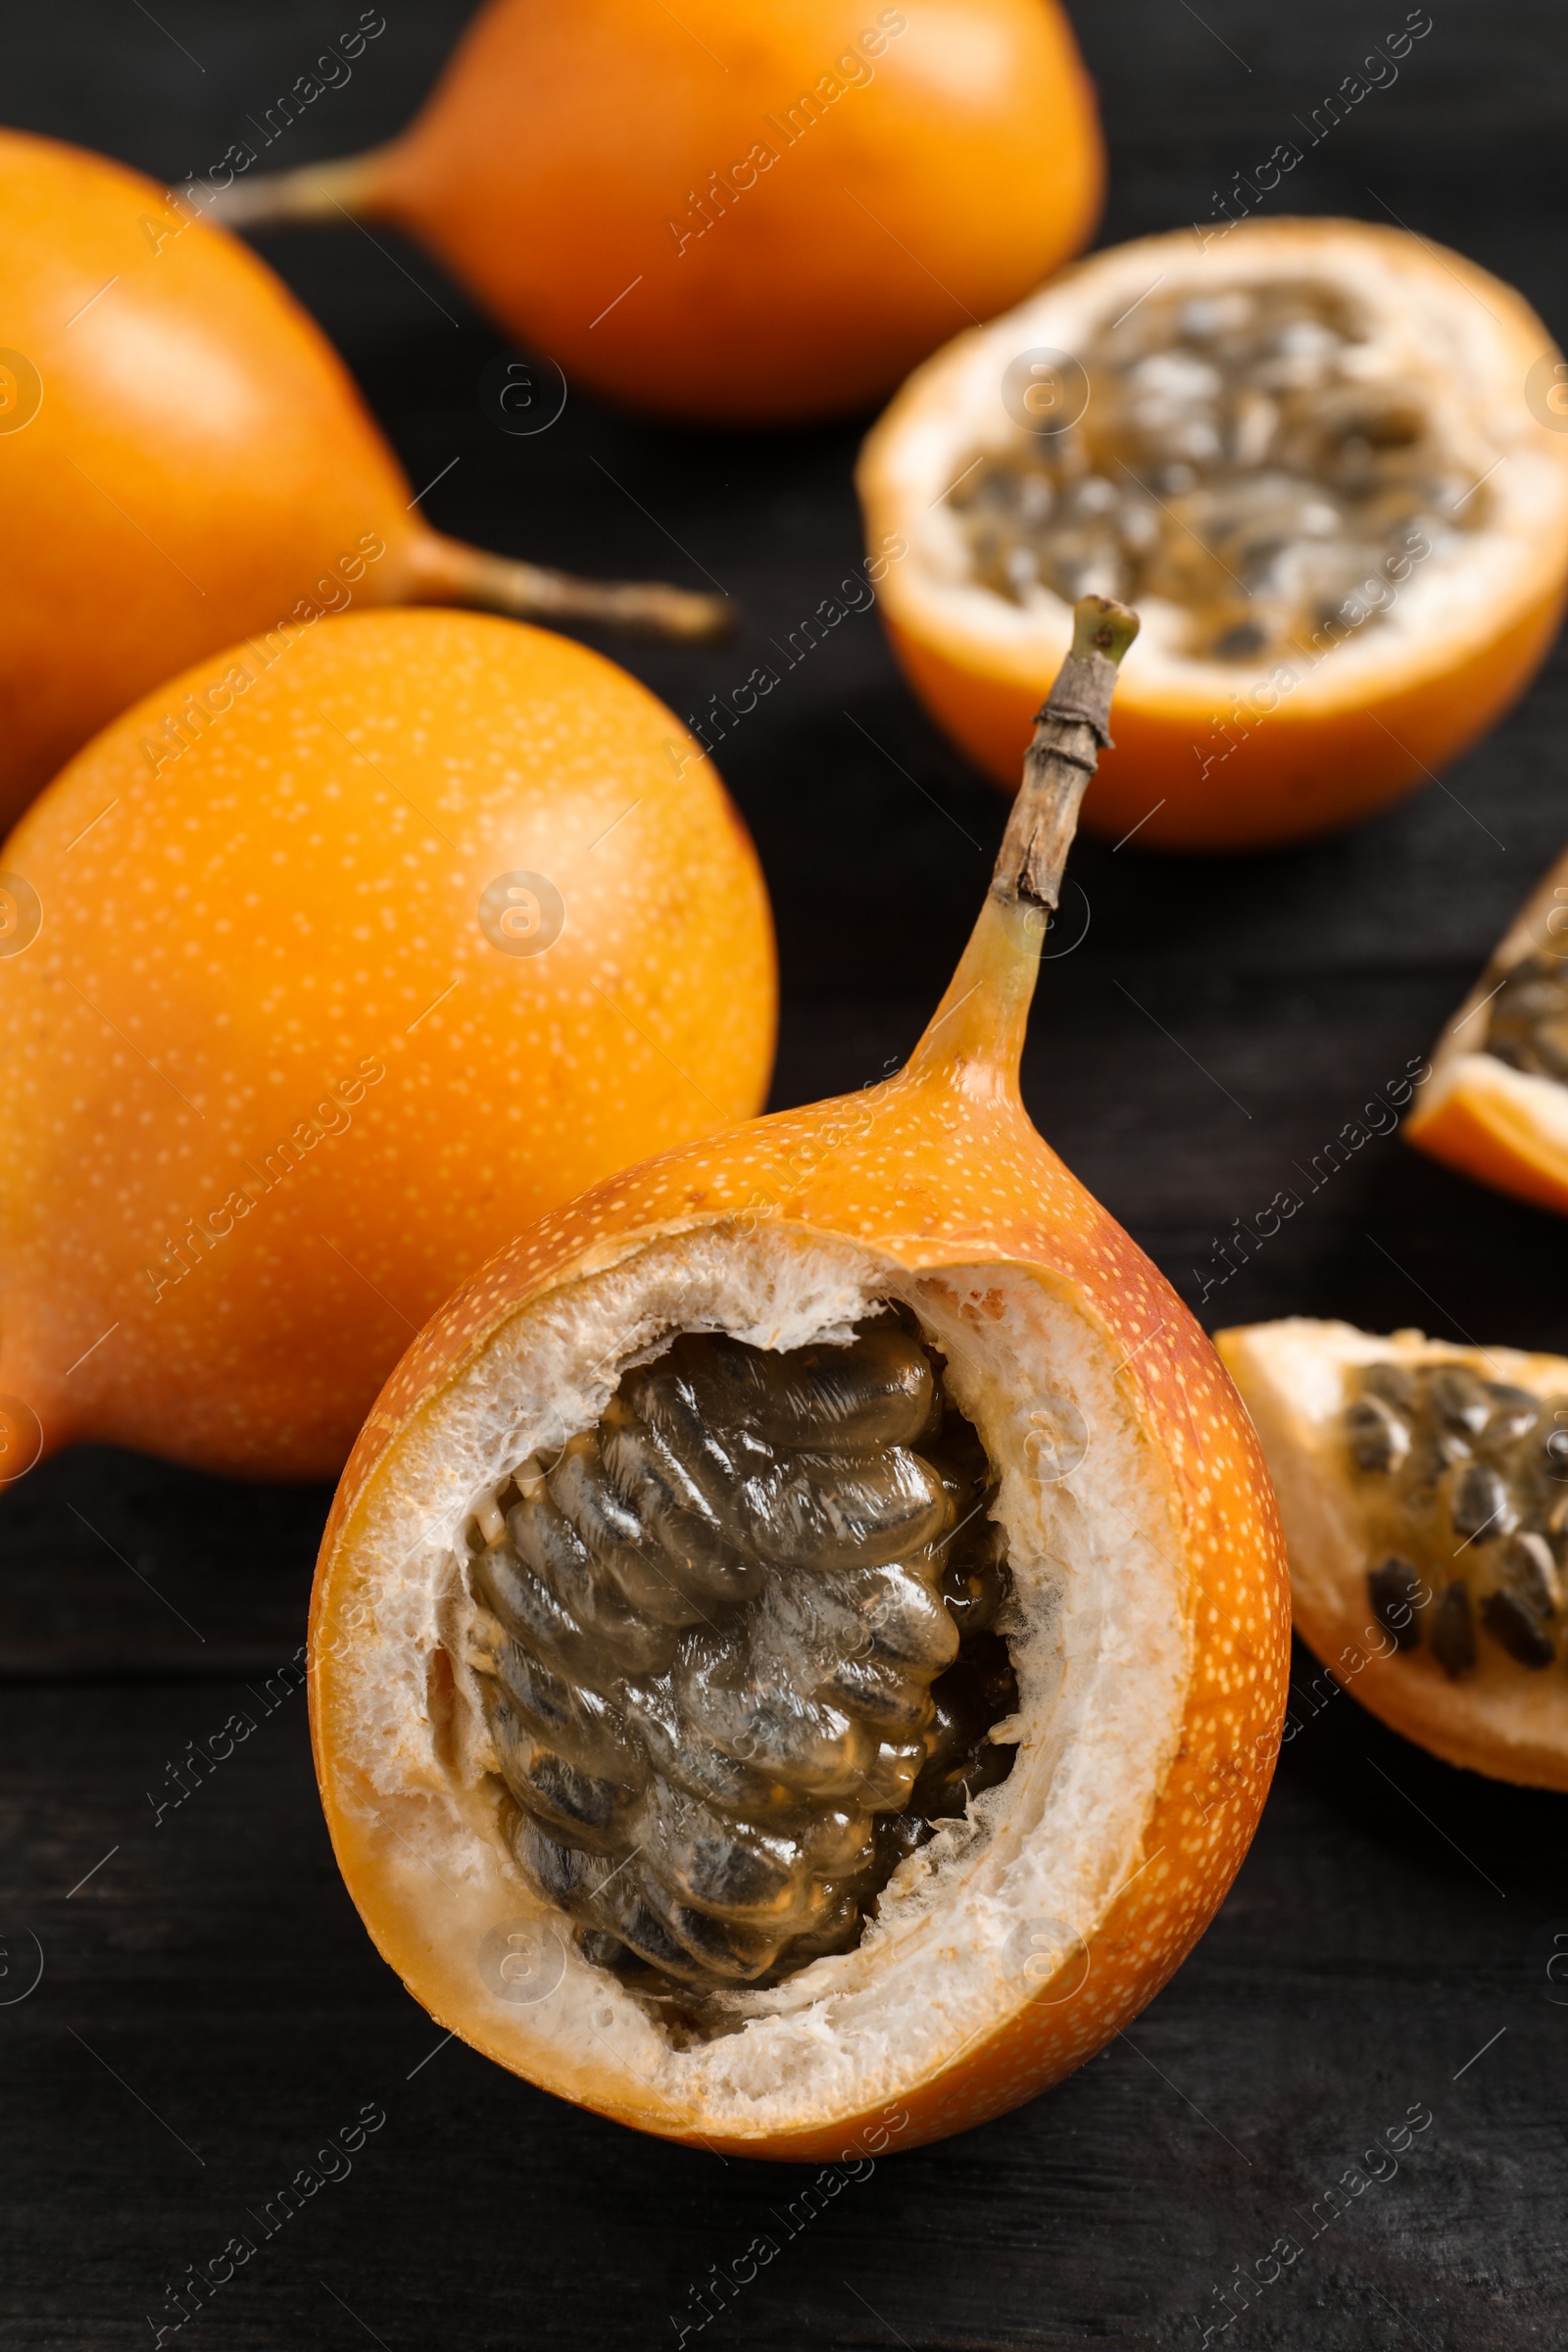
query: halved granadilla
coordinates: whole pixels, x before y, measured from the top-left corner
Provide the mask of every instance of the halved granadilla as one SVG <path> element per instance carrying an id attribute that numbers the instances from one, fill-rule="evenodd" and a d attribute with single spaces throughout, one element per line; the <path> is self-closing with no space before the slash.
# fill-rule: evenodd
<path id="1" fill-rule="evenodd" d="M 639 2128 L 754 2156 L 829 2156 L 896 2107 L 904 2146 L 1014 2105 L 1090 2055 L 1148 2000 L 1202 1931 L 1249 1843 L 1277 1748 L 1286 1646 L 1283 1549 L 1255 1439 L 1207 1341 L 1166 1284 L 1035 1134 L 1017 1093 L 1018 1058 L 1048 918 L 1133 616 L 1092 598 L 1036 738 L 991 892 L 955 980 L 906 1069 L 858 1095 L 752 1123 L 606 1182 L 493 1259 L 416 1342 L 362 1434 L 327 1525 L 312 1613 L 313 1720 L 322 1794 L 343 1874 L 380 1949 L 440 2022 L 519 2074 Z"/>
<path id="2" fill-rule="evenodd" d="M 1430 1073 L 1417 1091 L 1403 1129 L 1406 1139 L 1431 1155 L 1487 1184 L 1561 1213 L 1568 1213 L 1568 859 L 1567 854 L 1547 872 L 1500 942 L 1435 1050 Z"/>
<path id="3" fill-rule="evenodd" d="M 906 551 L 882 583 L 884 620 L 910 684 L 960 747 L 1010 790 L 1028 735 L 1038 677 L 1066 648 L 1074 598 L 1091 591 L 1136 600 L 1145 624 L 1117 698 L 1117 741 L 1087 797 L 1084 822 L 1097 832 L 1177 850 L 1238 850 L 1293 841 L 1346 823 L 1418 784 L 1476 738 L 1521 693 L 1558 627 L 1568 567 L 1568 421 L 1552 407 L 1567 369 L 1542 321 L 1517 293 L 1465 259 L 1400 229 L 1340 219 L 1238 222 L 1203 239 L 1185 229 L 1094 253 L 1005 316 L 964 333 L 913 373 L 867 439 L 858 474 L 869 545 Z"/>
<path id="4" fill-rule="evenodd" d="M 1382 1339 L 1341 1323 L 1296 1319 L 1218 1333 L 1215 1342 L 1256 1424 L 1276 1486 L 1289 1547 L 1295 1627 L 1314 1652 L 1377 1717 L 1451 1763 L 1525 1785 L 1568 1789 L 1568 1359 L 1502 1348 L 1458 1348 L 1406 1330 Z"/>

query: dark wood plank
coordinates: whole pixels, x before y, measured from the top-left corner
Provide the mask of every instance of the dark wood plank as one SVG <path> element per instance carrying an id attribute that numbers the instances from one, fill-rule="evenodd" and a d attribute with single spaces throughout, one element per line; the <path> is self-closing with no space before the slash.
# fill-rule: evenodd
<path id="1" fill-rule="evenodd" d="M 1561 1803 L 1449 1772 L 1382 1732 L 1298 1656 L 1292 1738 L 1257 1842 L 1214 1929 L 1133 2033 L 1049 2097 L 965 2138 L 879 2165 L 804 2221 L 806 2171 L 730 2165 L 648 2142 L 549 2100 L 441 2037 L 373 1954 L 334 1873 L 311 1779 L 303 1700 L 289 1689 L 324 1494 L 240 1488 L 85 1448 L 0 1499 L 8 1605 L 0 1632 L 0 1823 L 6 1853 L 0 2344 L 103 2348 L 148 2343 L 179 2275 L 245 2230 L 257 2251 L 179 2341 L 251 2348 L 658 2345 L 760 2231 L 779 2251 L 701 2335 L 733 2346 L 1200 2346 L 1220 2291 L 1284 2238 L 1300 2247 L 1227 2336 L 1259 2352 L 1483 2351 L 1560 2341 L 1568 2309 L 1560 2088 L 1568 2015 L 1544 1971 L 1552 1934 L 1568 1935 Z M 1044 1131 L 1196 1303 L 1230 1224 L 1264 1205 L 1430 1038 L 1567 823 L 1568 666 L 1560 653 L 1506 725 L 1432 789 L 1351 836 L 1286 857 L 1184 863 L 1085 843 L 1073 857 L 1092 921 L 1043 988 L 1025 1077 Z M 577 400 L 538 442 L 507 440 L 482 417 L 475 385 L 499 339 L 425 257 L 391 237 L 383 259 L 349 231 L 267 248 L 337 338 L 417 481 L 463 458 L 430 502 L 442 526 L 582 568 L 719 576 L 746 604 L 746 634 L 716 655 L 612 648 L 684 714 L 744 674 L 859 558 L 851 472 L 858 426 L 757 440 L 658 431 Z M 861 1085 L 912 1043 L 968 927 L 1004 809 L 907 700 L 870 613 L 844 623 L 721 748 L 720 763 L 758 836 L 777 905 L 787 991 L 777 1102 Z M 1294 177 L 1300 210 L 1397 215 L 1519 282 L 1560 336 L 1568 324 L 1568 238 L 1558 190 L 1568 62 L 1544 0 L 1463 1 Z M 1201 1303 L 1210 1322 L 1298 1310 L 1568 1347 L 1568 1227 L 1462 1185 L 1385 1137 L 1313 1191 L 1274 1243 Z M 1128 0 L 1076 18 L 1103 95 L 1114 165 L 1106 239 L 1193 220 L 1396 23 L 1341 0 L 1291 15 L 1246 0 Z M 339 24 L 314 0 L 224 13 L 82 0 L 10 28 L 11 117 L 176 177 L 213 157 Z M 398 8 L 352 80 L 291 132 L 300 161 L 390 135 L 467 13 L 425 0 Z M 248 2221 L 368 2103 L 387 2120 L 285 2227 Z M 1325 2192 L 1410 2108 L 1433 2115 L 1393 2177 L 1330 2221 Z M 252 1727 L 181 1803 L 168 1799 L 190 1744 Z"/>

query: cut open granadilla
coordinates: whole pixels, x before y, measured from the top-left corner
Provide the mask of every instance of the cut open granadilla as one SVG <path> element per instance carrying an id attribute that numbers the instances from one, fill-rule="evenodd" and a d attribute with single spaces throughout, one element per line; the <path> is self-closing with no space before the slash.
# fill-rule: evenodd
<path id="1" fill-rule="evenodd" d="M 956 978 L 906 1070 L 858 1095 L 757 1121 L 607 1181 L 494 1258 L 416 1340 L 362 1434 L 327 1525 L 312 1615 L 313 1721 L 323 1798 L 343 1874 L 381 1951 L 440 2022 L 522 2076 L 639 2128 L 755 2156 L 826 2156 L 896 2102 L 906 2146 L 1018 2103 L 1100 2048 L 1163 1984 L 1213 1913 L 1250 1838 L 1278 1745 L 1286 1642 L 1283 1559 L 1272 1498 L 1251 1430 L 1209 1344 L 1168 1286 L 1033 1131 L 1017 1093 L 1017 1062 L 1048 918 L 1133 616 L 1094 598 L 1040 724 L 990 894 Z"/>
<path id="2" fill-rule="evenodd" d="M 1522 690 L 1557 630 L 1568 572 L 1568 420 L 1552 408 L 1568 370 L 1542 321 L 1517 293 L 1470 262 L 1401 228 L 1338 219 L 1249 220 L 1202 237 L 1184 229 L 1094 253 L 1004 316 L 966 331 L 913 373 L 866 440 L 858 475 L 869 546 L 906 548 L 882 589 L 884 620 L 911 686 L 957 744 L 1008 790 L 1015 783 L 1040 675 L 1066 648 L 1074 598 L 1093 591 L 1137 602 L 1145 625 L 1117 696 L 1117 743 L 1087 795 L 1087 827 L 1175 850 L 1239 850 L 1286 843 L 1348 822 L 1422 782 L 1480 735 Z"/>

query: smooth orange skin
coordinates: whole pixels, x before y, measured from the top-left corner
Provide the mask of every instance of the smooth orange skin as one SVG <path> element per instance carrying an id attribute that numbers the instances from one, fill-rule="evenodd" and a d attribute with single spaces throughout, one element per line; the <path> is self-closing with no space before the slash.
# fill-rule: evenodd
<path id="1" fill-rule="evenodd" d="M 1142 847 L 1199 854 L 1267 850 L 1336 831 L 1418 788 L 1482 737 L 1524 691 L 1551 647 L 1562 618 L 1566 586 L 1558 583 L 1506 628 L 1480 639 L 1464 661 L 1448 670 L 1425 673 L 1358 705 L 1315 712 L 1288 700 L 1233 742 L 1219 732 L 1228 714 L 1195 699 L 1158 705 L 1141 698 L 1136 675 L 1121 684 L 1114 711 L 1114 749 L 1104 752 L 1084 800 L 1083 828 L 1115 841 L 1135 827 Z M 1005 671 L 977 669 L 884 612 L 890 642 L 912 689 L 952 739 L 1004 790 L 1015 790 L 1042 692 Z"/>
<path id="2" fill-rule="evenodd" d="M 399 141 L 366 160 L 352 209 L 396 219 L 427 241 L 520 341 L 555 357 L 569 379 L 664 417 L 754 426 L 848 413 L 875 399 L 969 318 L 994 316 L 1085 243 L 1102 199 L 1103 156 L 1091 87 L 1057 0 L 910 0 L 883 12 L 861 0 L 692 0 L 672 14 L 653 0 L 492 0 L 473 22 L 424 113 Z M 695 202 L 715 172 L 733 189 L 706 231 Z M 790 141 L 789 109 L 815 90 L 822 112 Z M 869 57 L 860 42 L 897 17 L 907 25 Z M 777 156 L 746 184 L 749 155 L 761 142 Z"/>
<path id="3" fill-rule="evenodd" d="M 1505 1103 L 1474 1095 L 1459 1083 L 1435 1109 L 1407 1117 L 1402 1131 L 1406 1140 L 1431 1156 L 1488 1186 L 1559 1214 L 1568 1214 L 1568 1162 L 1560 1148 Z"/>
<path id="4" fill-rule="evenodd" d="M 433 535 L 406 511 L 412 490 L 330 345 L 265 265 L 230 235 L 199 219 L 186 222 L 157 183 L 96 156 L 42 138 L 5 130 L 0 133 L 0 337 L 38 370 L 43 399 L 28 422 L 6 426 L 21 409 L 0 399 L 0 512 L 5 513 L 6 562 L 0 568 L 0 826 L 8 826 L 73 752 L 160 679 L 288 615 L 305 599 L 317 610 L 398 602 L 417 593 L 420 556 Z M 367 539 L 385 551 L 367 564 Z"/>
<path id="5" fill-rule="evenodd" d="M 623 671 L 574 642 L 496 617 L 413 610 L 321 620 L 268 667 L 243 645 L 171 682 L 99 737 L 36 804 L 0 856 L 42 901 L 42 927 L 23 952 L 0 955 L 0 1069 L 8 1141 L 0 1165 L 0 1390 L 36 1415 L 47 1450 L 89 1435 L 225 1473 L 273 1479 L 335 1475 L 387 1370 L 426 1314 L 518 1225 L 651 1148 L 677 1143 L 756 1108 L 766 1089 L 774 1037 L 775 970 L 767 899 L 750 840 L 716 774 L 668 711 Z M 520 869 L 549 875 L 565 901 L 564 928 L 544 954 L 503 954 L 479 928 L 478 901 L 493 878 Z M 241 663 L 259 673 L 157 778 L 148 750 L 165 718 Z M 251 1178 L 260 1188 L 246 1210 L 227 1205 Z M 385 1073 L 351 1091 L 365 1059 Z"/>
<path id="6" fill-rule="evenodd" d="M 866 1093 L 761 1119 L 634 1168 L 541 1220 L 466 1284 L 409 1348 L 356 1443 L 323 1536 L 311 1615 L 311 1710 L 318 1773 L 339 1866 L 377 1947 L 444 2026 L 486 2049 L 468 1969 L 453 1968 L 432 2001 L 440 1928 L 398 1911 L 361 1799 L 367 1792 L 349 1722 L 336 1708 L 331 1659 L 352 1644 L 361 1592 L 347 1550 L 370 1488 L 396 1475 L 399 1437 L 523 1303 L 662 1235 L 746 1219 L 775 1221 L 800 1233 L 855 1237 L 913 1268 L 1002 1260 L 1073 1290 L 1112 1343 L 1150 1442 L 1150 1477 L 1165 1481 L 1181 1526 L 1194 1671 L 1178 1752 L 1146 1829 L 1144 1865 L 1126 1885 L 1094 1937 L 1090 1972 L 1065 1998 L 1056 1983 L 912 2094 L 901 2092 L 900 2149 L 958 2132 L 1021 2103 L 1082 2063 L 1150 2001 L 1190 1950 L 1222 1899 L 1255 1829 L 1278 1749 L 1288 1668 L 1289 1607 L 1283 1535 L 1252 1425 L 1205 1335 L 1163 1278 L 1034 1131 L 1016 1092 L 1017 998 L 1009 1067 L 999 1067 L 978 997 L 965 1020 L 958 1007 L 986 960 L 972 945 L 931 1032 L 944 1046 Z M 796 2161 L 834 2159 L 884 2108 L 768 2139 L 657 2126 L 590 2085 L 572 2095 L 627 2124 L 729 2154 Z"/>

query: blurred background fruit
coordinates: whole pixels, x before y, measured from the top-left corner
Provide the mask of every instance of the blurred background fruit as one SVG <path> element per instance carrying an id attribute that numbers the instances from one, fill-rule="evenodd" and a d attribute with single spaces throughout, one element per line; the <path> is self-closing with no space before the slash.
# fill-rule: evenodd
<path id="1" fill-rule="evenodd" d="M 0 573 L 0 824 L 8 824 L 85 738 L 161 679 L 244 636 L 355 606 L 422 602 L 480 604 L 529 616 L 608 619 L 697 635 L 724 628 L 720 601 L 672 590 L 579 581 L 466 547 L 429 529 L 411 487 L 332 348 L 264 262 L 150 180 L 85 151 L 11 131 L 0 138 L 0 504 L 7 557 Z"/>
<path id="2" fill-rule="evenodd" d="M 474 20 L 426 107 L 392 144 L 347 162 L 236 180 L 217 206 L 233 225 L 307 219 L 394 220 L 423 239 L 524 345 L 549 353 L 573 380 L 662 416 L 737 424 L 776 423 L 846 413 L 881 395 L 952 330 L 955 308 L 985 318 L 1016 300 L 1085 243 L 1099 211 L 1104 168 L 1095 103 L 1069 25 L 1055 0 L 913 0 L 879 9 L 843 0 L 692 0 L 675 15 L 658 0 L 493 0 Z"/>
<path id="3" fill-rule="evenodd" d="M 1085 825 L 1152 848 L 1239 851 L 1299 840 L 1359 818 L 1431 775 L 1482 734 L 1522 692 L 1557 631 L 1568 575 L 1568 440 L 1542 400 L 1560 362 L 1544 325 L 1518 294 L 1473 263 L 1399 228 L 1348 220 L 1255 219 L 1197 238 L 1188 228 L 1097 253 L 1006 317 L 960 336 L 906 383 L 865 443 L 858 477 L 869 545 L 897 532 L 912 553 L 888 579 L 883 615 L 908 682 L 962 749 L 1010 791 L 1041 690 L 1068 639 L 1073 599 L 1089 591 L 1135 599 L 1146 621 L 1116 705 L 1116 736 L 1085 802 Z"/>
<path id="4" fill-rule="evenodd" d="M 90 1434 L 203 1466 L 268 1477 L 324 1476 L 338 1467 L 385 1374 L 433 1306 L 513 1232 L 600 1176 L 758 1109 L 771 1069 L 776 988 L 767 899 L 750 841 L 714 771 L 666 709 L 612 663 L 566 639 L 493 617 L 416 611 L 330 618 L 268 662 L 246 644 L 195 666 L 115 723 L 64 772 L 6 845 L 0 966 L 0 1066 L 9 1135 L 0 1176 L 0 1376 L 16 1461 L 20 1411 L 46 1450 Z"/>

